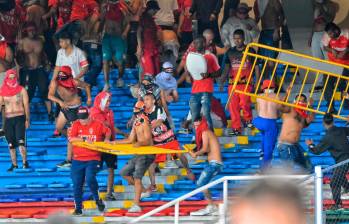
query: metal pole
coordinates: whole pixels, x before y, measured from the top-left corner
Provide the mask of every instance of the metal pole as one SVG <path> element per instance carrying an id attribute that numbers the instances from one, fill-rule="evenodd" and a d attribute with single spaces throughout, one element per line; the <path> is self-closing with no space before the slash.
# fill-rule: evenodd
<path id="1" fill-rule="evenodd" d="M 179 224 L 179 203 L 178 201 L 175 205 L 175 219 L 174 223 L 177 224 Z"/>
<path id="2" fill-rule="evenodd" d="M 226 222 L 227 207 L 228 205 L 228 180 L 224 180 L 223 185 L 223 213 L 224 211 L 223 215 L 224 213 L 223 219 L 223 223 L 225 224 Z"/>
<path id="3" fill-rule="evenodd" d="M 323 183 L 323 175 L 322 171 L 321 166 L 316 166 L 315 169 L 315 224 L 323 224 L 323 197 L 322 193 Z"/>

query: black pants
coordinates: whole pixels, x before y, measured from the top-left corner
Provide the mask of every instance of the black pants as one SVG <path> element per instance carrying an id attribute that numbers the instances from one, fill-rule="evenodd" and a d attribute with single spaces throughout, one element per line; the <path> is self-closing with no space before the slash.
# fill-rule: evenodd
<path id="1" fill-rule="evenodd" d="M 138 60 L 135 54 L 136 54 L 137 50 L 138 43 L 137 40 L 137 34 L 139 23 L 140 22 L 131 21 L 130 24 L 130 30 L 129 32 L 127 42 L 128 40 L 127 52 L 129 60 L 130 66 L 134 68 L 138 61 Z"/>
<path id="2" fill-rule="evenodd" d="M 349 184 L 347 180 L 346 175 L 349 169 L 349 164 L 345 164 L 334 169 L 332 178 L 330 182 L 330 185 L 333 197 L 334 200 L 336 205 L 340 205 L 342 204 L 341 197 L 341 190 L 342 186 L 345 190 L 349 190 Z"/>
<path id="3" fill-rule="evenodd" d="M 25 125 L 26 117 L 23 115 L 14 117 L 8 118 L 6 118 L 5 129 L 5 136 L 8 143 L 10 149 L 14 149 L 20 146 L 25 146 Z"/>
<path id="4" fill-rule="evenodd" d="M 49 84 L 48 79 L 48 75 L 42 66 L 38 68 L 34 69 L 27 69 L 23 68 L 20 73 L 20 85 L 24 86 L 27 89 L 28 93 L 29 101 L 30 103 L 34 96 L 37 86 L 40 92 L 41 96 L 41 97 L 44 101 L 48 101 L 47 96 L 48 98 L 48 86 Z"/>
<path id="5" fill-rule="evenodd" d="M 198 34 L 199 36 L 203 34 L 203 32 L 207 29 L 211 29 L 215 35 L 214 42 L 215 43 L 219 45 L 221 42 L 220 34 L 218 25 L 218 21 L 217 20 L 206 22 L 199 20 L 198 21 Z"/>
<path id="6" fill-rule="evenodd" d="M 330 103 L 333 95 L 337 90 L 341 92 L 345 90 L 346 88 L 347 82 L 342 80 L 339 81 L 337 89 L 335 89 L 336 84 L 337 82 L 337 78 L 333 77 L 329 77 L 328 80 L 326 88 L 324 94 L 324 99 L 326 100 L 328 108 L 330 105 Z M 348 77 L 349 75 L 349 71 L 348 69 L 344 69 L 342 75 Z M 347 101 L 349 100 L 345 100 L 342 107 L 347 108 L 349 102 Z M 325 86 L 327 76 L 323 76 L 323 82 Z M 331 108 L 334 109 L 335 100 L 334 102 L 333 100 Z"/>

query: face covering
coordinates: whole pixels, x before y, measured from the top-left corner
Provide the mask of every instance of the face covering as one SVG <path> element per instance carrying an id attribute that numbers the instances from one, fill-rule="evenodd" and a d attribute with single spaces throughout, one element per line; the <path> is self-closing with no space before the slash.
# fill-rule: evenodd
<path id="1" fill-rule="evenodd" d="M 17 75 L 16 70 L 12 69 L 6 72 L 6 75 L 2 85 L 0 89 L 0 95 L 2 96 L 9 97 L 14 96 L 21 92 L 23 88 L 23 87 L 19 85 L 17 79 Z M 16 76 L 12 79 L 10 79 L 10 76 L 12 76 L 14 75 Z"/>

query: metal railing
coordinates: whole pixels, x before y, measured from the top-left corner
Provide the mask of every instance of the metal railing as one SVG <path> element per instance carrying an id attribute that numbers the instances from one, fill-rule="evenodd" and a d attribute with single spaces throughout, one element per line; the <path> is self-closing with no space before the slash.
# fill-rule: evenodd
<path id="1" fill-rule="evenodd" d="M 223 210 L 224 214 L 226 214 L 227 209 L 228 205 L 228 181 L 250 181 L 270 178 L 291 179 L 305 180 L 311 176 L 307 175 L 273 175 L 265 176 L 259 175 L 261 176 L 229 176 L 223 177 L 212 182 L 195 190 L 180 197 L 157 208 L 147 213 L 128 222 L 129 223 L 137 223 L 161 211 L 170 207 L 175 206 L 174 224 L 179 224 L 179 214 L 180 202 L 185 200 L 214 186 L 223 183 Z M 226 215 L 223 216 L 224 220 L 223 223 L 226 223 Z M 321 189 L 321 187 L 316 187 L 315 185 L 315 189 Z M 320 209 L 315 211 L 320 212 Z M 322 204 L 322 197 L 321 200 L 321 206 Z M 318 224 L 323 224 L 321 223 L 315 223 Z M 321 172 L 321 166 L 320 169 Z"/>
<path id="2" fill-rule="evenodd" d="M 347 92 L 349 89 L 349 77 L 342 75 L 344 70 L 349 71 L 349 67 L 348 66 L 320 59 L 306 55 L 293 52 L 256 43 L 251 43 L 246 48 L 238 71 L 235 78 L 226 106 L 227 108 L 233 94 L 237 93 L 270 101 L 287 106 L 301 109 L 320 114 L 329 113 L 335 100 L 337 87 L 338 88 L 346 86 L 342 91 Z M 312 85 L 309 98 L 312 98 L 315 91 L 316 84 L 319 82 L 319 77 L 324 76 L 324 85 L 318 104 L 313 107 L 313 105 L 302 106 L 297 103 L 299 102 L 289 102 L 289 98 L 290 94 L 286 95 L 284 100 L 280 98 L 278 99 L 258 94 L 259 90 L 262 85 L 262 80 L 266 79 L 275 80 L 277 77 L 277 69 L 280 65 L 283 70 L 281 79 L 276 90 L 276 95 L 279 96 L 281 90 L 289 87 L 291 92 L 295 92 L 299 94 L 305 93 L 306 88 L 304 88 L 307 81 L 311 81 Z M 242 71 L 246 63 L 248 59 L 252 65 L 250 73 L 248 77 L 244 77 L 245 89 L 236 89 L 237 85 L 241 82 L 240 78 L 242 74 Z M 276 52 L 279 56 L 276 58 L 268 57 L 255 53 L 250 52 L 250 50 L 255 48 Z M 341 114 L 345 100 L 347 98 L 346 94 L 341 96 L 339 111 L 332 116 L 346 121 L 347 117 Z M 255 88 L 254 91 L 249 91 L 249 87 L 253 82 L 253 75 L 255 68 L 259 64 L 261 64 L 261 69 L 260 76 L 254 84 Z M 328 102 L 329 106 L 324 111 L 320 107 L 322 101 L 326 98 L 325 91 L 328 91 L 331 97 Z M 296 77 L 303 72 L 300 90 L 294 90 Z M 285 77 L 288 72 L 291 72 L 290 68 L 294 68 L 293 77 L 292 75 L 291 83 L 284 85 L 286 80 Z M 268 89 L 272 86 L 270 83 Z"/>

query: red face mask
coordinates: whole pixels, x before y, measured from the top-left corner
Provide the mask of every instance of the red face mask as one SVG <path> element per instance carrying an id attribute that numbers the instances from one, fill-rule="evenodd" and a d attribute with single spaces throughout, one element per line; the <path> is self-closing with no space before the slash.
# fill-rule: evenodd
<path id="1" fill-rule="evenodd" d="M 295 111 L 302 117 L 306 119 L 308 116 L 307 111 L 302 109 L 295 108 Z M 301 106 L 306 108 L 307 107 L 307 103 L 301 102 L 299 102 L 295 105 Z"/>
<path id="2" fill-rule="evenodd" d="M 23 87 L 19 85 L 17 79 L 17 75 L 16 70 L 15 70 L 11 69 L 13 70 L 9 70 L 6 72 L 6 76 L 4 80 L 3 84 L 0 89 L 0 95 L 3 96 L 10 97 L 16 95 L 22 91 Z M 14 74 L 14 78 L 10 78 L 10 76 L 13 76 Z"/>

